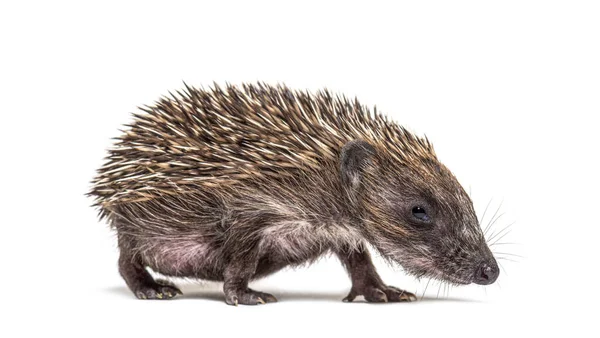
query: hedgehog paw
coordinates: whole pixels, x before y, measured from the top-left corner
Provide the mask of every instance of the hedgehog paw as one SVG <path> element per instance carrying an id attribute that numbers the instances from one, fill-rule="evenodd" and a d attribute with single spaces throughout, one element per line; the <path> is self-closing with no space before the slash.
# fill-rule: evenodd
<path id="1" fill-rule="evenodd" d="M 146 286 L 138 288 L 135 292 L 136 297 L 140 299 L 170 299 L 182 294 L 182 293 L 179 289 L 175 287 L 170 285 L 165 285 L 157 284 L 152 286 Z"/>
<path id="2" fill-rule="evenodd" d="M 277 300 L 272 294 L 256 291 L 248 288 L 244 290 L 233 291 L 227 292 L 225 296 L 225 300 L 227 304 L 236 306 L 240 304 L 247 305 L 253 305 L 264 304 L 268 303 L 277 302 Z"/>
<path id="3" fill-rule="evenodd" d="M 395 287 L 393 286 L 384 286 L 383 290 L 385 293 L 389 302 L 409 302 L 416 301 L 417 299 L 416 295 L 412 293 L 406 291 Z"/>
<path id="4" fill-rule="evenodd" d="M 415 295 L 411 293 L 392 286 L 387 286 L 383 285 L 381 286 L 369 286 L 359 290 L 352 288 L 349 294 L 342 300 L 345 302 L 352 302 L 358 295 L 363 295 L 367 302 L 383 303 L 388 302 L 410 302 L 418 300 Z"/>

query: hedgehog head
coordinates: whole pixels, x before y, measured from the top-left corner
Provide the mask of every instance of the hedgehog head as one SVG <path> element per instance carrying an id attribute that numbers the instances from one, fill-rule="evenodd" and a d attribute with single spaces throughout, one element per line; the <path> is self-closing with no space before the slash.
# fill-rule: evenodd
<path id="1" fill-rule="evenodd" d="M 486 242 L 475 213 L 471 199 L 451 172 L 438 161 L 429 142 L 411 136 L 405 144 L 399 145 L 394 149 L 362 140 L 351 141 L 343 147 L 340 157 L 340 167 L 342 182 L 355 209 L 360 211 L 359 216 L 366 238 L 387 258 L 398 263 L 408 272 L 420 277 L 429 277 L 456 284 L 491 284 L 497 279 L 499 272 L 498 266 Z"/>

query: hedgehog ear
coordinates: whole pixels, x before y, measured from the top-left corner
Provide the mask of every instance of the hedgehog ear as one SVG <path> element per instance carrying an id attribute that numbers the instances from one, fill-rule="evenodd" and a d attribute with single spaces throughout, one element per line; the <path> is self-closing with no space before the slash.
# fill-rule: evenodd
<path id="1" fill-rule="evenodd" d="M 369 163 L 371 159 L 376 153 L 376 149 L 366 141 L 358 139 L 360 140 L 354 140 L 347 143 L 342 148 L 340 156 L 340 174 L 343 185 L 354 190 L 358 189 L 364 172 L 365 165 Z"/>

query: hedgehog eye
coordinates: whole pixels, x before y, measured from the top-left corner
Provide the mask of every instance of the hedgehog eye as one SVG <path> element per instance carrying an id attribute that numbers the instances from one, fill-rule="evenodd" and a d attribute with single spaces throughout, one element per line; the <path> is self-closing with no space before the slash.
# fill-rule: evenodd
<path id="1" fill-rule="evenodd" d="M 417 219 L 421 221 L 425 221 L 426 222 L 430 220 L 430 218 L 425 209 L 426 208 L 424 208 L 420 206 L 416 206 L 412 208 L 412 215 Z"/>

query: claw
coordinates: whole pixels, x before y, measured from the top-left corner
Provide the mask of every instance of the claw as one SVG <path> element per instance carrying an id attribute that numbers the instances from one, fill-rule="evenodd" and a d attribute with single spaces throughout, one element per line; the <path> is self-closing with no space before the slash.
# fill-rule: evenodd
<path id="1" fill-rule="evenodd" d="M 410 302 L 418 300 L 417 299 L 417 297 L 413 294 L 405 294 L 401 296 L 403 300 L 404 299 L 405 299 Z"/>
<path id="2" fill-rule="evenodd" d="M 379 289 L 376 293 L 378 294 L 379 298 L 379 300 L 382 300 L 380 301 L 386 303 L 388 302 L 388 298 L 386 294 L 384 294 L 386 293 L 380 290 Z"/>
<path id="3" fill-rule="evenodd" d="M 260 297 L 258 297 L 257 300 L 259 303 L 264 304 L 265 304 L 265 301 Z"/>
<path id="4" fill-rule="evenodd" d="M 278 302 L 277 298 L 271 295 L 272 296 L 267 296 L 266 302 L 268 303 L 271 302 Z"/>
<path id="5" fill-rule="evenodd" d="M 157 298 L 162 299 L 163 298 L 163 294 L 162 293 L 158 293 L 157 296 Z"/>

